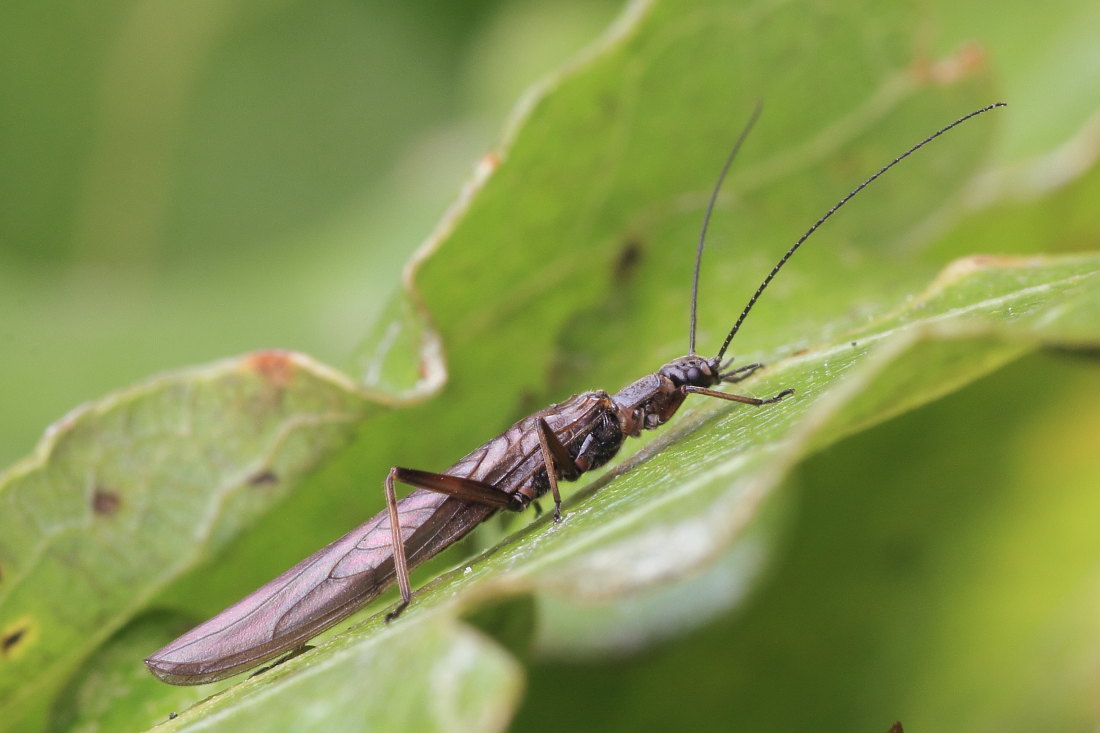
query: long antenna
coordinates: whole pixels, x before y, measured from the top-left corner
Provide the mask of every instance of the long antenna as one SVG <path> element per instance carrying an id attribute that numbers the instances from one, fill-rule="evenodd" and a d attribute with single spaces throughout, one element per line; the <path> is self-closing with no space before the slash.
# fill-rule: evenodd
<path id="1" fill-rule="evenodd" d="M 687 353 L 695 355 L 696 326 L 697 314 L 697 299 L 701 262 L 708 225 L 721 187 L 731 165 L 762 111 L 762 102 L 758 99 L 751 115 L 738 137 L 723 166 L 711 194 L 704 216 L 698 243 L 694 269 L 690 310 L 689 348 Z"/>
<path id="2" fill-rule="evenodd" d="M 937 131 L 911 147 L 868 178 L 844 197 L 811 226 L 781 258 L 751 297 L 727 336 L 714 360 L 720 362 L 733 338 L 762 293 L 779 271 L 806 240 L 827 220 L 853 197 L 891 168 L 922 147 L 941 135 L 971 118 L 999 107 L 1007 106 L 1005 102 L 998 102 L 969 113 Z"/>

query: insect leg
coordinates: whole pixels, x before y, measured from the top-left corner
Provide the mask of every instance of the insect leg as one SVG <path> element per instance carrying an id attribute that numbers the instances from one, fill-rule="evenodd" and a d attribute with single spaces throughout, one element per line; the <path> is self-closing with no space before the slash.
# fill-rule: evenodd
<path id="1" fill-rule="evenodd" d="M 794 389 L 786 389 L 771 398 L 763 399 L 733 394 L 726 393 L 692 385 L 684 385 L 679 388 L 685 393 L 698 394 L 733 401 L 760 406 L 761 405 L 775 403 L 794 393 Z"/>
<path id="2" fill-rule="evenodd" d="M 402 600 L 396 608 L 385 617 L 387 622 L 393 620 L 407 607 L 411 600 L 411 584 L 406 552 L 400 528 L 395 487 L 395 480 L 411 486 L 440 493 L 470 502 L 482 504 L 501 509 L 518 510 L 523 508 L 515 503 L 512 496 L 490 484 L 472 479 L 393 466 L 385 479 L 385 492 L 390 524 L 396 578 Z"/>
<path id="3" fill-rule="evenodd" d="M 387 623 L 397 617 L 408 605 L 411 600 L 411 583 L 404 545 L 400 530 L 394 481 L 398 468 L 392 467 L 385 480 L 385 492 L 391 532 L 391 542 L 393 549 L 395 572 L 402 600 L 395 610 L 387 614 L 385 619 Z"/>
<path id="4" fill-rule="evenodd" d="M 546 472 L 555 504 L 554 517 L 555 522 L 561 522 L 561 498 L 557 481 L 558 470 L 566 480 L 574 480 L 579 477 L 580 473 L 572 457 L 566 448 L 555 435 L 543 418 L 539 418 L 537 425 L 537 431 L 544 460 Z"/>
<path id="5" fill-rule="evenodd" d="M 398 467 L 393 467 L 390 473 L 394 480 L 415 487 L 447 495 L 461 500 L 507 510 L 518 509 L 511 495 L 492 484 L 468 478 Z"/>
<path id="6" fill-rule="evenodd" d="M 722 382 L 733 383 L 741 381 L 749 377 L 756 371 L 764 366 L 762 363 L 751 363 L 739 367 L 728 372 L 724 372 L 719 375 Z M 723 371 L 730 362 L 728 362 L 721 366 Z"/>
<path id="7" fill-rule="evenodd" d="M 537 492 L 531 487 L 522 487 L 513 493 L 503 491 L 492 484 L 474 479 L 394 466 L 388 473 L 385 482 L 385 492 L 390 525 L 396 578 L 402 599 L 398 606 L 385 617 L 387 621 L 394 620 L 411 602 L 411 583 L 405 547 L 401 533 L 395 486 L 397 481 L 414 487 L 439 493 L 465 501 L 511 511 L 522 511 Z M 554 434 L 545 421 L 541 417 L 536 426 L 547 474 L 555 502 L 555 521 L 561 521 L 561 499 L 557 484 L 558 473 L 568 480 L 575 480 L 581 472 L 566 448 Z"/>

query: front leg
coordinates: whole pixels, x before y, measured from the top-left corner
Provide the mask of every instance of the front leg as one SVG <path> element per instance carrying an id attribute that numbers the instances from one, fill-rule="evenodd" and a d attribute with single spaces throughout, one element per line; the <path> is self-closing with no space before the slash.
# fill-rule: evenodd
<path id="1" fill-rule="evenodd" d="M 727 372 L 725 369 L 733 362 L 732 358 L 720 367 L 720 381 L 728 383 L 735 383 L 746 379 L 764 366 L 762 363 L 752 363 L 744 365 Z"/>
<path id="2" fill-rule="evenodd" d="M 722 392 L 693 385 L 685 385 L 678 388 L 685 394 L 697 394 L 732 401 L 759 406 L 779 402 L 784 398 L 794 393 L 794 389 L 784 389 L 773 397 L 764 399 Z"/>

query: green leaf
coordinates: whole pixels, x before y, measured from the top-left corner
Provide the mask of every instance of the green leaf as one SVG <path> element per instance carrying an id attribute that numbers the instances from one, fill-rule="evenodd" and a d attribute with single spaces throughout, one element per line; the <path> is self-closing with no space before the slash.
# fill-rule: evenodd
<path id="1" fill-rule="evenodd" d="M 749 533 L 746 547 L 737 546 L 774 490 L 797 462 L 847 436 L 945 395 L 999 367 L 1040 343 L 1069 347 L 1094 346 L 1100 338 L 1100 256 L 1083 257 L 997 261 L 961 261 L 951 266 L 928 291 L 901 311 L 858 333 L 856 341 L 842 340 L 778 362 L 750 386 L 753 394 L 770 395 L 789 385 L 798 385 L 798 393 L 781 404 L 759 408 L 705 404 L 692 411 L 655 442 L 584 491 L 561 526 L 532 525 L 460 574 L 456 572 L 421 596 L 422 602 L 460 597 L 465 586 L 478 595 L 495 585 L 503 592 L 538 592 L 555 610 L 542 613 L 539 645 L 557 655 L 637 646 L 706 618 L 708 611 L 726 610 L 737 588 L 750 583 L 761 553 L 759 537 Z M 677 584 L 697 584 L 696 574 L 717 571 L 727 589 L 709 609 L 706 594 L 688 593 Z M 630 625 L 624 629 L 605 607 L 624 597 L 630 600 Z M 576 607 L 573 618 L 563 617 L 562 600 Z M 725 562 L 740 570 L 713 565 L 732 551 Z M 690 609 L 683 611 L 684 597 L 695 598 Z M 580 639 L 574 633 L 579 626 L 587 629 Z"/>
<path id="2" fill-rule="evenodd" d="M 555 712 L 554 726 L 620 731 L 668 729 L 717 730 L 733 724 L 744 730 L 884 730 L 897 719 L 909 730 L 1087 730 L 1095 725 L 1096 587 L 1100 541 L 1093 521 L 1100 508 L 1100 467 L 1095 459 L 1096 410 L 1100 389 L 1094 360 L 1047 354 L 1029 357 L 939 401 L 847 439 L 804 461 L 778 494 L 786 511 L 781 545 L 747 603 L 696 630 L 636 654 L 585 660 L 562 656 L 528 665 L 530 694 L 514 723 L 515 730 L 550 730 L 543 722 Z M 696 596 L 680 596 L 686 614 L 696 605 Z"/>
<path id="3" fill-rule="evenodd" d="M 426 628 L 450 623 L 461 610 L 500 594 L 533 593 L 541 600 L 537 644 L 544 652 L 571 657 L 609 650 L 620 652 L 684 631 L 739 599 L 727 586 L 746 587 L 760 566 L 760 528 L 750 531 L 771 495 L 795 464 L 839 439 L 933 399 L 1000 366 L 1042 342 L 1063 347 L 1095 346 L 1100 340 L 1100 255 L 1026 260 L 960 262 L 948 269 L 929 291 L 876 328 L 865 329 L 854 345 L 845 339 L 778 362 L 752 386 L 755 393 L 768 394 L 787 384 L 801 385 L 797 397 L 760 409 L 704 404 L 687 415 L 663 437 L 589 487 L 569 507 L 562 525 L 538 520 L 486 554 L 426 585 L 401 620 L 387 626 L 378 617 L 182 715 L 176 724 L 185 728 L 213 715 L 223 725 L 299 726 L 319 719 L 281 701 L 311 700 L 321 688 L 338 698 L 345 681 L 362 679 L 360 668 L 379 658 L 379 645 L 403 638 L 402 654 L 384 653 L 387 672 L 373 679 L 390 679 L 396 667 L 419 680 L 435 678 L 406 659 L 408 649 L 425 649 L 426 658 L 446 654 L 433 636 L 417 641 Z M 435 692 L 427 686 L 399 704 L 387 684 L 356 695 L 354 707 L 337 701 L 325 706 L 324 723 L 340 726 L 350 711 L 381 721 L 401 710 L 431 710 Z M 468 702 L 476 709 L 502 699 L 477 686 Z M 453 720 L 420 720 L 434 729 L 451 727 Z M 516 670 L 507 671 L 505 689 L 514 687 Z M 1092 334 L 1082 341 L 1081 325 L 1092 324 Z M 694 600 L 684 613 L 684 598 Z"/>
<path id="4" fill-rule="evenodd" d="M 0 696 L 12 722 L 57 690 L 78 664 L 179 576 L 221 549 L 297 483 L 305 473 L 348 440 L 350 429 L 365 416 L 366 408 L 348 381 L 304 356 L 283 352 L 265 352 L 161 377 L 76 409 L 49 430 L 33 455 L 0 476 L 0 635 L 4 650 L 0 676 Z"/>
<path id="5" fill-rule="evenodd" d="M 77 694 L 82 698 L 64 707 L 64 716 L 56 722 L 67 728 L 86 726 L 130 728 L 144 715 L 147 722 L 168 721 L 163 730 L 186 729 L 200 719 L 219 726 L 236 725 L 272 731 L 298 731 L 318 725 L 349 730 L 361 728 L 365 721 L 381 730 L 503 730 L 523 689 L 517 662 L 496 644 L 465 626 L 442 618 L 411 622 L 406 629 L 378 627 L 368 647 L 358 646 L 355 656 L 305 655 L 310 671 L 308 682 L 295 688 L 295 705 L 287 706 L 279 698 L 281 686 L 271 687 L 271 681 L 286 674 L 279 666 L 261 676 L 201 702 L 193 687 L 169 689 L 183 709 L 186 701 L 196 703 L 186 714 L 169 719 L 169 711 L 178 708 L 166 702 L 163 684 L 151 685 L 147 674 L 141 679 L 127 679 L 124 672 L 94 676 Z M 119 646 L 132 656 L 142 654 L 139 643 L 150 644 L 149 635 L 129 631 Z M 120 659 L 105 662 L 117 670 L 137 670 Z M 346 636 L 331 642 L 339 647 L 357 641 Z M 398 659 L 406 674 L 392 675 L 394 661 Z M 116 705 L 121 697 L 131 704 Z"/>
<path id="6" fill-rule="evenodd" d="M 396 412 L 371 411 L 348 380 L 317 367 L 318 403 L 338 419 L 302 433 L 295 461 L 270 475 L 289 479 L 326 460 L 252 532 L 234 535 L 271 503 L 240 507 L 216 493 L 267 481 L 265 443 L 236 442 L 256 429 L 255 403 L 215 392 L 206 422 L 218 428 L 202 440 L 166 438 L 118 456 L 131 470 L 113 478 L 147 485 L 150 456 L 176 468 L 168 480 L 193 482 L 198 512 L 156 514 L 112 547 L 86 543 L 79 567 L 60 562 L 31 600 L 54 602 L 82 579 L 97 578 L 111 607 L 69 603 L 50 638 L 20 633 L 18 605 L 0 604 L 7 651 L 42 647 L 60 655 L 8 675 L 20 689 L 8 726 L 33 719 L 57 696 L 56 727 L 103 722 L 104 683 L 119 680 L 111 727 L 148 726 L 179 710 L 174 726 L 361 727 L 363 720 L 426 729 L 503 726 L 518 697 L 520 668 L 456 617 L 512 595 L 530 596 L 538 612 L 532 639 L 539 653 L 568 657 L 623 652 L 675 637 L 743 603 L 796 524 L 780 486 L 793 467 L 825 447 L 946 394 L 1038 347 L 1091 350 L 1097 343 L 1097 256 L 958 259 L 973 254 L 1095 248 L 1096 151 L 1082 115 L 1055 109 L 1063 134 L 1049 136 L 1034 115 L 1012 116 L 1021 102 L 958 129 L 884 177 L 820 231 L 768 291 L 734 344 L 740 361 L 767 361 L 771 368 L 737 388 L 764 396 L 794 386 L 795 397 L 760 410 L 697 402 L 675 425 L 569 498 L 565 523 L 537 522 L 424 588 L 400 622 L 385 628 L 378 619 L 316 642 L 319 648 L 185 711 L 214 688 L 180 691 L 143 676 L 138 648 L 155 649 L 148 619 L 104 645 L 107 636 L 141 609 L 171 607 L 195 620 L 222 607 L 380 508 L 381 478 L 392 464 L 439 470 L 522 415 L 577 390 L 627 383 L 685 350 L 692 245 L 721 159 L 758 97 L 766 110 L 720 197 L 701 277 L 699 344 L 711 354 L 757 283 L 804 229 L 867 175 L 920 138 L 969 110 L 996 100 L 1002 81 L 973 46 L 931 54 L 926 33 L 933 19 L 917 4 L 633 3 L 601 44 L 527 100 L 500 150 L 486 157 L 478 175 L 409 270 L 404 294 L 375 328 L 356 370 L 369 387 L 407 401 L 440 389 L 437 399 Z M 52 521 L 59 498 L 88 513 L 88 476 L 99 477 L 95 439 L 85 438 L 60 493 L 35 492 L 25 501 Z M 149 546 L 152 560 L 141 579 L 113 571 L 118 557 Z M 134 403 L 163 423 L 155 391 L 139 391 Z M 837 700 L 860 705 L 862 689 L 831 690 Z M 54 695 L 71 669 L 90 656 L 64 695 Z M 372 419 L 342 452 L 345 428 Z M 20 469 L 8 475 L 4 501 L 14 496 Z M 921 690 L 879 690 L 891 701 Z M 179 390 L 194 390 L 195 377 L 183 375 Z M 421 583 L 447 558 L 413 576 Z M 842 652 L 822 662 L 846 666 Z M 162 640 L 176 631 L 161 620 Z M 437 668 L 451 688 L 434 684 Z"/>

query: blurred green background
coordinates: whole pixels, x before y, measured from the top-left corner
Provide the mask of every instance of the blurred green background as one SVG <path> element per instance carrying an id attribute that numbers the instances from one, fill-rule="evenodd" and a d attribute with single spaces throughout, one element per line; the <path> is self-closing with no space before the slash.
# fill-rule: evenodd
<path id="1" fill-rule="evenodd" d="M 4 355 L 0 407 L 0 466 L 28 453 L 45 427 L 76 405 L 157 372 L 263 347 L 299 349 L 331 363 L 344 364 L 395 287 L 405 259 L 430 231 L 482 153 L 499 140 L 507 113 L 524 89 L 595 38 L 619 11 L 619 2 L 352 2 L 44 4 L 14 0 L 0 10 L 0 342 Z"/>
<path id="2" fill-rule="evenodd" d="M 0 389 L 0 467 L 28 454 L 45 427 L 76 405 L 165 370 L 265 347 L 293 348 L 343 368 L 393 292 L 408 254 L 429 234 L 480 156 L 499 141 L 509 111 L 529 84 L 558 68 L 599 35 L 622 9 L 617 2 L 191 3 L 39 4 L 17 0 L 0 8 L 0 338 L 5 359 Z M 527 691 L 515 727 L 523 730 L 598 729 L 884 730 L 898 717 L 912 730 L 1094 730 L 1100 717 L 1098 550 L 1092 528 L 1100 480 L 1094 454 L 1100 391 L 1093 358 L 1080 353 L 1033 356 L 953 397 L 838 445 L 804 464 L 794 479 L 774 563 L 749 603 L 682 637 L 620 659 L 528 659 Z M 1099 188 L 1094 165 L 1100 55 L 1091 39 L 1100 17 L 1093 3 L 1065 1 L 993 11 L 980 2 L 921 4 L 931 27 L 909 29 L 932 57 L 947 56 L 972 41 L 981 46 L 1011 107 L 996 140 L 996 164 L 1009 173 L 1043 155 L 1061 163 L 1025 191 L 995 191 L 1000 207 L 953 232 L 945 251 L 981 252 L 1097 249 L 1097 220 L 1082 203 Z M 184 581 L 166 600 L 190 599 L 199 585 L 210 593 L 195 604 L 211 611 L 271 574 L 266 566 Z M 245 539 L 235 552 L 262 557 L 278 569 L 302 555 L 274 528 L 267 540 Z M 791 26 L 791 43 L 808 42 L 828 28 Z M 153 645 L 144 640 L 126 653 L 131 662 Z M 877 23 L 870 5 L 859 8 L 860 23 Z M 758 136 L 784 129 L 780 113 Z M 339 462 L 315 486 L 335 483 Z M 801 101 L 766 100 L 790 112 Z M 1063 195 L 1058 188 L 1075 174 L 1082 179 Z M 363 488 L 355 474 L 347 495 Z"/>

